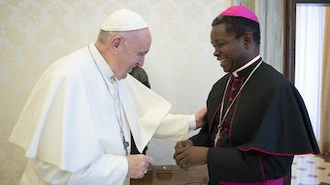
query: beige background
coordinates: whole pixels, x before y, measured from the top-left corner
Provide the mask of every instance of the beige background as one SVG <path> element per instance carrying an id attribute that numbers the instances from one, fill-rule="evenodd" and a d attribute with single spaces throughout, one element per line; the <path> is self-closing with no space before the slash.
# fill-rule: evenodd
<path id="1" fill-rule="evenodd" d="M 237 4 L 241 1 L 221 0 L 146 0 L 142 1 L 126 0 L 78 0 L 66 0 L 62 1 L 48 0 L 0 0 L 0 121 L 0 185 L 11 185 L 18 184 L 25 162 L 23 150 L 7 142 L 10 133 L 26 100 L 36 81 L 47 66 L 64 55 L 95 41 L 101 23 L 107 14 L 120 8 L 128 8 L 140 14 L 149 22 L 153 38 L 152 48 L 146 59 L 145 68 L 149 75 L 151 85 L 153 90 L 164 97 L 173 104 L 173 112 L 180 113 L 193 113 L 198 109 L 205 106 L 205 101 L 212 84 L 224 74 L 213 54 L 213 49 L 210 43 L 209 35 L 211 28 L 210 24 L 217 14 L 233 3 Z M 268 2 L 264 0 L 244 0 L 242 4 L 247 4 L 255 9 L 259 15 L 262 29 L 262 42 L 263 46 L 262 55 L 264 59 L 278 69 L 281 69 L 282 45 L 282 36 L 281 23 L 275 20 L 281 20 L 282 1 Z M 172 156 L 173 144 L 156 140 L 151 143 L 148 153 L 155 158 L 158 164 L 173 164 Z M 268 35 L 276 35 L 270 39 L 264 39 Z M 272 24 L 273 29 L 269 28 L 268 22 Z M 275 7 L 280 7 L 278 11 Z M 274 47 L 279 49 L 274 51 Z"/>

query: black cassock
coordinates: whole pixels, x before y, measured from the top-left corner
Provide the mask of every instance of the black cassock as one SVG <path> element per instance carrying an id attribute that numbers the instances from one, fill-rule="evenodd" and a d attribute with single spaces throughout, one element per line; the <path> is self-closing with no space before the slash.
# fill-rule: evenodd
<path id="1" fill-rule="evenodd" d="M 239 183 L 258 182 L 263 182 L 267 180 L 280 178 L 286 176 L 290 169 L 294 155 L 313 153 L 319 153 L 318 147 L 304 102 L 294 85 L 272 67 L 260 60 L 255 62 L 247 68 L 237 73 L 238 77 L 234 78 L 232 74 L 227 74 L 214 84 L 207 100 L 207 122 L 199 133 L 195 136 L 191 138 L 194 144 L 198 146 L 206 146 L 210 147 L 207 162 L 211 185 L 221 182 L 235 182 Z M 215 147 L 215 137 L 218 131 L 219 119 L 222 99 L 224 99 L 222 115 L 221 118 L 223 118 L 227 108 L 232 104 L 223 122 L 218 141 Z M 260 62 L 262 63 L 255 71 L 242 89 L 240 94 L 238 92 L 248 77 L 251 72 Z M 227 89 L 225 90 L 228 81 Z"/>

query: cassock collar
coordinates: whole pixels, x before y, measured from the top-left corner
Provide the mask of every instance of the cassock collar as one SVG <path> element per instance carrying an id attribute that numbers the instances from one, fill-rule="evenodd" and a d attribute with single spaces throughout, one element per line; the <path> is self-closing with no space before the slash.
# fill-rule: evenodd
<path id="1" fill-rule="evenodd" d="M 255 61 L 260 61 L 261 59 L 260 55 L 257 55 L 257 56 L 243 66 L 233 72 L 232 73 L 234 77 L 240 77 L 249 75 L 250 70 L 247 70 L 250 69 L 250 66 L 255 66 L 258 62 Z M 247 69 L 245 68 L 249 68 L 246 70 L 243 69 Z M 252 69 L 254 68 L 252 67 L 251 67 Z"/>
<path id="2" fill-rule="evenodd" d="M 112 70 L 108 64 L 104 59 L 93 43 L 92 42 L 89 46 L 91 53 L 95 59 L 96 64 L 100 70 L 100 71 L 102 74 L 106 79 L 115 80 L 115 75 Z"/>

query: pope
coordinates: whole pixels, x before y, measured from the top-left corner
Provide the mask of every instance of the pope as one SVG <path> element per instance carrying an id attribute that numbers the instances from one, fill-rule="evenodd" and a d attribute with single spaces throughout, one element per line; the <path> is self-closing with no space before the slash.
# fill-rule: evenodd
<path id="1" fill-rule="evenodd" d="M 107 17 L 102 24 L 97 41 L 60 59 L 47 68 L 38 81 L 30 95 L 24 107 L 9 139 L 13 143 L 24 148 L 27 161 L 26 168 L 20 182 L 21 185 L 110 185 L 129 184 L 129 178 L 140 178 L 144 176 L 148 167 L 155 162 L 151 157 L 144 155 L 130 155 L 131 134 L 135 142 L 137 148 L 141 153 L 152 137 L 174 141 L 178 141 L 186 138 L 188 131 L 201 127 L 206 110 L 202 109 L 194 115 L 170 114 L 171 104 L 145 86 L 128 74 L 136 65 L 142 66 L 151 44 L 151 35 L 146 21 L 139 15 L 127 9 L 123 9 L 114 12 Z"/>

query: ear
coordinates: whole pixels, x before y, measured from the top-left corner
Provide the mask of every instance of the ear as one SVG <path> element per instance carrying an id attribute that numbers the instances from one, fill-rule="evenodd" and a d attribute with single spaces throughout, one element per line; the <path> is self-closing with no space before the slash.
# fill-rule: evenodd
<path id="1" fill-rule="evenodd" d="M 251 33 L 250 32 L 246 32 L 245 34 L 244 32 L 244 46 L 247 50 L 250 46 L 251 48 L 251 46 L 253 42 L 253 37 Z"/>
<path id="2" fill-rule="evenodd" d="M 118 53 L 122 50 L 122 46 L 124 42 L 123 38 L 120 36 L 116 36 L 112 37 L 112 38 L 110 42 L 110 49 L 113 53 L 117 54 Z"/>

